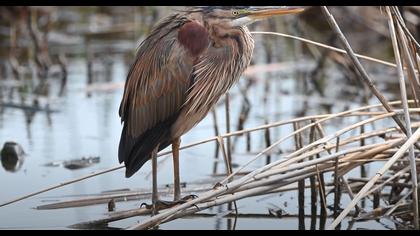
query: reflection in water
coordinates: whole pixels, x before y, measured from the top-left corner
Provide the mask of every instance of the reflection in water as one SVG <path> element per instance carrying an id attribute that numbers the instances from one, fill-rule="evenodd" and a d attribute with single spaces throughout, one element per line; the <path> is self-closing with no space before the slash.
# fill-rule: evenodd
<path id="1" fill-rule="evenodd" d="M 67 77 L 68 73 L 67 64 L 67 59 L 65 54 L 64 53 L 60 53 L 60 54 L 56 56 L 56 62 L 57 60 L 59 67 L 60 65 L 61 73 L 61 78 L 60 89 L 58 93 L 59 98 L 60 97 L 64 95 L 65 87 L 67 83 Z"/>
<path id="2" fill-rule="evenodd" d="M 3 168 L 7 171 L 12 172 L 16 172 L 22 167 L 24 160 L 25 154 L 23 148 L 18 144 L 14 142 L 6 142 L 3 147 L 1 151 L 1 160 Z"/>
<path id="3" fill-rule="evenodd" d="M 324 174 L 322 173 L 320 173 L 319 178 L 319 184 L 320 202 L 320 216 L 319 229 L 324 231 L 327 218 L 327 214 L 326 203 L 325 201 L 326 197 L 325 193 L 326 193 L 325 187 Z M 317 155 L 317 158 L 319 158 L 319 155 Z"/>
<path id="4" fill-rule="evenodd" d="M 221 228 L 222 223 L 222 219 L 219 217 L 215 217 L 215 225 L 214 229 L 216 230 L 220 230 Z M 219 205 L 218 207 L 217 205 L 217 213 L 221 213 L 223 210 L 223 205 Z"/>

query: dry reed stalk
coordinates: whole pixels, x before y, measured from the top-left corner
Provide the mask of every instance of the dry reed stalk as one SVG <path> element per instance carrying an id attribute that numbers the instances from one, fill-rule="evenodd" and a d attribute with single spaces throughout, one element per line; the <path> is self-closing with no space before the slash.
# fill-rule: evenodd
<path id="1" fill-rule="evenodd" d="M 234 191 L 227 191 L 227 193 L 236 193 L 237 191 L 241 191 L 255 188 L 255 187 L 272 185 L 277 183 L 281 183 L 282 182 L 287 181 L 291 178 L 302 178 L 300 179 L 306 178 L 303 176 L 314 176 L 317 174 L 316 171 L 316 166 L 308 166 L 292 172 L 288 172 L 280 175 L 272 176 L 268 178 L 262 180 L 249 182 L 240 187 Z M 334 171 L 335 165 L 334 163 L 331 163 L 327 164 L 323 164 L 321 169 L 319 169 L 323 172 Z M 339 164 L 340 167 L 343 164 Z"/>
<path id="2" fill-rule="evenodd" d="M 373 93 L 379 100 L 383 105 L 388 112 L 392 112 L 392 108 L 384 96 L 378 90 L 362 65 L 355 55 L 351 47 L 338 25 L 335 19 L 326 6 L 322 6 L 321 8 L 328 22 L 333 30 L 338 36 L 338 37 L 344 46 L 347 53 L 354 65 L 360 73 L 361 77 L 357 76 L 357 78 L 360 78 L 364 84 L 366 84 Z M 399 118 L 394 116 L 393 118 L 394 120 L 405 134 L 407 134 L 407 130 Z"/>
<path id="3" fill-rule="evenodd" d="M 215 136 L 219 136 L 219 127 L 217 117 L 216 109 L 212 109 L 211 114 L 212 112 L 213 123 L 213 127 L 215 134 Z M 218 159 L 219 155 L 219 146 L 217 142 L 216 141 L 215 154 L 215 158 Z M 215 173 L 216 169 L 214 172 Z"/>
<path id="4" fill-rule="evenodd" d="M 249 117 L 249 115 L 251 107 L 250 102 L 248 96 L 248 91 L 252 84 L 253 84 L 253 80 L 252 79 L 248 79 L 245 86 L 240 88 L 240 92 L 242 96 L 242 102 L 240 111 L 238 117 L 237 125 L 236 130 L 243 130 L 246 122 Z M 246 148 L 247 152 L 249 152 L 251 148 L 249 147 L 251 146 L 250 142 L 250 137 L 249 133 L 247 133 L 246 138 Z M 240 137 L 236 136 L 233 141 L 232 150 L 233 153 L 235 151 L 236 143 Z"/>
<path id="5" fill-rule="evenodd" d="M 354 194 L 351 187 L 350 186 L 347 180 L 343 177 L 341 179 L 346 187 L 346 190 L 349 195 L 350 199 L 353 200 L 354 198 Z M 357 216 L 359 213 L 365 211 L 362 209 L 356 204 L 355 207 L 356 210 L 355 215 Z"/>
<path id="6" fill-rule="evenodd" d="M 232 172 L 232 153 L 231 155 L 232 150 L 231 137 L 227 137 L 226 139 L 227 153 L 226 151 L 223 144 L 224 144 L 224 140 L 222 138 L 218 139 L 220 146 L 220 142 L 222 145 L 222 151 L 224 155 L 226 164 L 226 175 L 230 175 Z M 230 133 L 230 128 L 231 124 L 230 119 L 230 98 L 229 93 L 228 91 L 225 95 L 225 113 L 226 129 L 226 133 Z M 236 214 L 238 213 L 236 202 L 235 201 L 233 202 Z M 230 212 L 232 209 L 232 204 L 230 203 L 229 202 L 227 207 Z M 232 229 L 235 229 L 237 220 L 236 216 L 235 219 Z"/>
<path id="7" fill-rule="evenodd" d="M 232 171 L 231 163 L 229 159 L 228 155 L 226 151 L 223 139 L 219 136 L 218 138 L 217 136 L 217 142 L 222 152 L 224 159 L 226 171 L 225 173 L 227 173 L 229 175 Z"/>
<path id="8" fill-rule="evenodd" d="M 339 161 L 338 156 L 335 158 L 334 169 L 334 210 L 334 217 L 336 217 L 338 213 L 338 210 L 341 197 L 340 185 L 339 181 L 338 172 L 338 166 Z M 335 153 L 338 153 L 339 150 L 340 136 L 337 136 L 336 141 Z"/>
<path id="9" fill-rule="evenodd" d="M 69 226 L 70 228 L 83 229 L 91 229 L 94 227 L 103 226 L 111 222 L 129 218 L 137 216 L 146 214 L 150 214 L 152 211 L 151 209 L 141 208 L 142 209 L 137 209 L 129 210 L 121 212 L 116 212 L 111 215 L 111 216 L 100 219 L 84 222 L 79 223 Z"/>
<path id="10" fill-rule="evenodd" d="M 68 181 L 55 185 L 46 188 L 23 196 L 0 204 L 0 208 L 1 207 L 17 202 L 42 193 L 55 189 L 74 183 L 93 177 L 99 175 L 114 171 L 125 167 L 122 165 L 114 167 L 108 169 L 91 174 L 78 178 Z"/>
<path id="11" fill-rule="evenodd" d="M 403 42 L 403 53 L 405 64 L 408 64 L 408 70 L 407 70 L 409 82 L 411 86 L 410 87 L 412 91 L 412 93 L 414 97 L 415 105 L 416 107 L 420 107 L 419 101 L 420 97 L 420 89 L 419 80 L 415 71 L 416 70 L 414 67 L 414 63 L 409 51 L 406 40 L 403 38 L 402 33 L 401 27 L 398 25 L 399 30 L 399 34 L 398 35 Z"/>
<path id="12" fill-rule="evenodd" d="M 226 133 L 230 133 L 230 128 L 231 124 L 230 119 L 230 97 L 228 91 L 225 95 L 225 115 L 226 129 Z M 227 159 L 229 163 L 229 168 L 230 172 L 228 173 L 231 173 L 232 158 L 231 151 L 232 150 L 231 139 L 230 137 L 226 137 L 226 142 L 227 148 L 226 146 L 227 151 L 226 153 L 227 155 Z"/>
<path id="13" fill-rule="evenodd" d="M 365 159 L 363 158 L 368 159 L 389 149 L 396 146 L 392 143 L 388 143 L 390 144 L 380 145 L 382 146 L 373 147 L 365 152 L 361 153 L 357 153 L 349 155 L 343 158 L 343 161 L 346 161 L 350 159 L 354 160 Z M 339 175 L 341 176 L 345 174 L 354 168 L 360 165 L 362 163 L 350 163 L 344 168 L 340 170 Z"/>
<path id="14" fill-rule="evenodd" d="M 399 40 L 402 42 L 402 46 L 405 64 L 407 64 L 409 69 L 410 70 L 407 70 L 409 81 L 411 86 L 414 91 L 413 95 L 414 95 L 415 104 L 419 107 L 418 101 L 419 103 L 420 95 L 420 87 L 419 80 L 415 66 L 418 66 L 418 64 L 415 64 L 417 52 L 412 48 L 409 48 L 409 42 L 407 38 L 402 29 L 402 26 L 399 24 L 397 24 Z"/>
<path id="15" fill-rule="evenodd" d="M 385 182 L 387 179 L 382 178 L 377 181 L 377 183 L 385 183 L 385 185 L 390 186 L 395 185 L 400 187 L 409 188 L 413 185 L 410 184 L 397 182 L 391 183 L 387 182 L 386 184 Z M 361 183 L 365 183 L 369 181 L 371 179 L 367 178 L 349 178 L 349 182 L 350 180 L 353 183 L 357 183 L 355 182 Z M 372 189 L 365 195 L 369 195 L 379 191 L 379 189 L 374 190 L 376 191 L 371 191 L 374 189 Z"/>
<path id="16" fill-rule="evenodd" d="M 366 185 L 359 191 L 355 197 L 351 202 L 340 214 L 331 224 L 328 229 L 334 229 L 343 219 L 357 203 L 358 202 L 364 197 L 366 193 L 383 174 L 400 158 L 401 158 L 411 145 L 418 141 L 420 137 L 420 128 L 418 128 L 413 134 L 401 147 L 392 157 L 389 161 L 386 162 L 386 163 Z"/>
<path id="17" fill-rule="evenodd" d="M 304 187 L 305 185 L 305 181 L 304 179 L 298 181 L 298 206 L 299 216 L 304 216 L 305 214 L 304 203 L 305 205 L 305 191 Z M 303 146 L 303 142 L 301 134 L 301 131 L 294 136 L 296 150 L 300 150 Z M 299 229 L 304 231 L 305 227 L 305 222 L 303 217 L 299 217 Z M 298 122 L 294 122 L 296 123 L 293 123 L 293 128 L 295 131 L 299 129 L 300 126 Z M 302 162 L 302 161 L 303 160 L 299 161 Z"/>
<path id="18" fill-rule="evenodd" d="M 382 188 L 390 182 L 396 178 L 397 178 L 404 174 L 410 170 L 410 166 L 408 166 L 401 170 L 400 170 L 392 176 L 387 179 L 380 184 L 373 188 L 365 194 L 368 195 Z"/>
<path id="19" fill-rule="evenodd" d="M 317 189 L 316 176 L 312 176 L 308 179 L 310 180 L 311 200 L 311 215 L 317 216 Z M 315 127 L 311 127 L 309 134 L 309 143 L 311 143 L 315 141 L 316 139 Z M 315 230 L 316 228 L 316 222 L 317 218 L 316 217 L 311 220 L 311 230 Z M 313 156 L 309 157 L 309 160 L 313 160 L 315 157 L 316 156 Z M 314 123 L 315 121 L 316 120 L 311 120 L 311 123 Z M 317 177 L 319 175 L 318 171 L 317 173 Z M 318 183 L 320 183 L 319 179 L 318 178 Z"/>
<path id="20" fill-rule="evenodd" d="M 408 29 L 405 24 L 399 11 L 397 7 L 393 6 L 395 7 L 391 7 L 392 12 L 391 10 L 392 15 L 396 18 L 399 24 L 400 25 L 401 25 L 405 33 L 414 44 L 417 48 L 419 51 L 420 49 L 420 45 L 415 38 Z"/>
<path id="21" fill-rule="evenodd" d="M 412 134 L 410 117 L 409 115 L 407 97 L 403 71 L 402 66 L 402 62 L 399 50 L 399 46 L 397 40 L 397 34 L 391 14 L 390 8 L 386 6 L 386 10 L 388 15 L 388 21 L 391 35 L 392 43 L 397 64 L 397 68 L 400 86 L 401 98 L 403 103 L 404 115 L 405 120 L 407 129 L 407 137 L 410 137 Z M 409 147 L 409 157 L 411 169 L 412 182 L 413 186 L 413 206 L 414 224 L 416 229 L 419 230 L 419 223 L 418 200 L 418 194 L 417 189 L 418 187 L 416 166 L 414 152 L 414 146 Z M 402 42 L 402 46 L 406 52 L 406 56 L 409 57 L 408 48 L 405 40 L 403 37 L 402 30 L 398 24 L 397 26 L 399 31 L 400 41 Z M 409 63 L 409 68 L 414 69 L 413 65 Z"/>
<path id="22" fill-rule="evenodd" d="M 300 37 L 287 34 L 283 33 L 273 32 L 253 31 L 250 33 L 254 34 L 258 34 L 273 35 L 280 36 L 297 40 L 313 45 L 331 50 L 337 52 L 344 54 L 347 54 L 346 50 L 341 49 L 321 43 L 310 40 Z M 364 59 L 373 62 L 379 63 L 388 66 L 392 67 L 396 67 L 396 64 L 378 59 L 359 54 L 354 54 L 359 58 Z"/>
<path id="23" fill-rule="evenodd" d="M 320 224 L 319 228 L 322 229 L 326 228 L 325 227 L 326 220 L 327 216 L 326 194 L 324 179 L 322 174 L 321 176 L 317 165 L 315 165 L 317 177 L 320 184 L 319 183 L 320 202 Z"/>

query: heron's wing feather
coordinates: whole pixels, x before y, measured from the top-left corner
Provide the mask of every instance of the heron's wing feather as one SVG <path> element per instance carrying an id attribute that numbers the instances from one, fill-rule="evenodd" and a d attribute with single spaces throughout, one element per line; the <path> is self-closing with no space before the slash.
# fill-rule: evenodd
<path id="1" fill-rule="evenodd" d="M 176 118 L 185 101 L 189 87 L 191 86 L 191 77 L 196 56 L 192 55 L 187 48 L 180 44 L 178 40 L 178 33 L 173 22 L 162 27 L 154 32 L 143 42 L 138 51 L 137 57 L 129 72 L 125 87 L 124 95 L 120 107 L 120 115 L 124 125 L 119 148 L 119 161 L 125 163 L 129 176 L 137 171 L 149 158 L 148 156 L 153 149 L 162 142 L 166 143 L 168 138 L 170 127 Z"/>
<path id="2" fill-rule="evenodd" d="M 164 121 L 177 113 L 185 100 L 186 92 L 190 86 L 189 79 L 192 69 L 192 64 L 184 63 L 187 59 L 184 52 L 176 48 L 171 48 L 169 53 L 162 50 L 158 49 L 146 53 L 143 57 L 138 59 L 129 75 L 127 83 L 127 90 L 124 95 L 122 109 L 126 113 L 120 114 L 123 121 L 127 123 L 130 136 L 137 137 L 152 128 L 158 123 Z M 154 54 L 162 55 L 166 53 L 167 59 L 152 59 Z"/>
<path id="3" fill-rule="evenodd" d="M 184 48 L 177 42 L 176 31 L 169 31 L 167 28 L 168 34 L 158 40 L 156 37 L 150 37 L 140 46 L 136 60 L 130 70 L 126 83 L 124 95 L 120 108 L 120 114 L 122 121 L 127 123 L 130 135 L 136 138 L 157 124 L 169 118 L 178 112 L 184 101 L 190 84 L 189 78 L 192 72 L 193 66 L 193 61 Z M 166 29 L 161 29 L 160 32 L 164 31 Z"/>

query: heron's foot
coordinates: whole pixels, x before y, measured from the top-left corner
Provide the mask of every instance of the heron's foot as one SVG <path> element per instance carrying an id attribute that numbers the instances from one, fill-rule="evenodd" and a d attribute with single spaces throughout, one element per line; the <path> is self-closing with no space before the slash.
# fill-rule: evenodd
<path id="1" fill-rule="evenodd" d="M 191 195 L 187 195 L 182 198 L 176 202 L 184 203 L 188 201 L 193 200 L 193 199 L 198 198 L 198 196 L 193 194 L 189 194 Z"/>
<path id="2" fill-rule="evenodd" d="M 141 209 L 144 205 L 146 209 L 153 210 L 157 211 L 170 208 L 180 204 L 182 204 L 198 197 L 197 195 L 187 195 L 179 200 L 173 201 L 159 200 L 152 204 L 142 203 L 140 207 Z"/>
<path id="3" fill-rule="evenodd" d="M 171 201 L 161 200 L 157 200 L 157 201 L 151 204 L 143 203 L 141 204 L 140 208 L 144 207 L 143 206 L 147 209 L 152 210 L 154 209 L 158 211 L 164 209 L 170 208 L 178 204 L 175 203 L 177 202 Z"/>
<path id="4" fill-rule="evenodd" d="M 224 186 L 219 182 L 217 182 L 213 187 L 214 190 L 222 186 Z"/>

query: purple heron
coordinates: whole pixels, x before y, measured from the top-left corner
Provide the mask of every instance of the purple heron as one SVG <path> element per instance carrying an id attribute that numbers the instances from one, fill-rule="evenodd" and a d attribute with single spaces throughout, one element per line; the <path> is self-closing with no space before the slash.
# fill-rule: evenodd
<path id="1" fill-rule="evenodd" d="M 250 7 L 212 6 L 210 7 L 193 7 L 180 11 L 167 17 L 158 23 L 144 41 L 139 46 L 135 60 L 128 74 L 119 111 L 123 128 L 119 145 L 119 163 L 124 162 L 126 168 L 125 177 L 130 177 L 142 167 L 147 160 L 152 159 L 153 192 L 152 196 L 153 210 L 160 202 L 157 189 L 157 153 L 172 144 L 174 175 L 174 203 L 182 200 L 180 194 L 179 155 L 180 137 L 200 122 L 217 102 L 239 78 L 250 62 L 254 47 L 254 41 L 247 27 L 248 24 L 273 16 L 301 12 L 304 8 L 294 7 Z"/>

